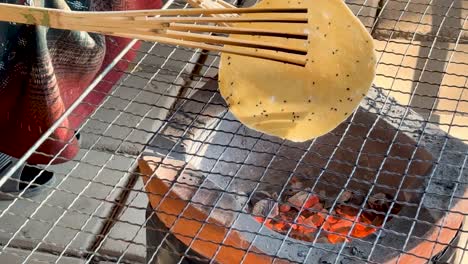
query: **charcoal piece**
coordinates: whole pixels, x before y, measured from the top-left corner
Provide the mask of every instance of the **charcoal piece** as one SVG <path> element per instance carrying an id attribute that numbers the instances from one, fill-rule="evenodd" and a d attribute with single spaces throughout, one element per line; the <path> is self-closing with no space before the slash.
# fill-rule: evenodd
<path id="1" fill-rule="evenodd" d="M 280 212 L 287 212 L 291 210 L 291 206 L 287 204 L 281 204 L 279 210 L 280 208 Z"/>
<path id="2" fill-rule="evenodd" d="M 272 195 L 269 192 L 265 191 L 256 191 L 252 196 L 250 200 L 250 203 L 253 205 L 257 204 L 260 201 L 266 199 L 272 199 Z"/>
<path id="3" fill-rule="evenodd" d="M 309 188 L 305 188 L 303 182 L 297 180 L 295 181 L 290 182 L 287 188 L 284 193 L 284 194 L 288 196 L 292 196 L 301 191 L 305 191 L 310 189 Z"/>
<path id="4" fill-rule="evenodd" d="M 302 207 L 306 201 L 315 195 L 306 191 L 300 191 L 288 199 L 288 203 L 297 208 L 302 208 Z"/>
<path id="5" fill-rule="evenodd" d="M 389 202 L 385 194 L 383 193 L 378 193 L 373 195 L 368 199 L 368 203 L 369 207 L 375 210 L 380 211 L 386 211 L 385 208 L 388 207 L 389 203 Z"/>
<path id="6" fill-rule="evenodd" d="M 347 190 L 343 192 L 338 199 L 338 203 L 345 203 L 352 199 L 353 195 L 354 194 L 350 191 Z"/>
<path id="7" fill-rule="evenodd" d="M 263 199 L 256 203 L 253 208 L 252 213 L 253 215 L 261 217 L 266 217 L 271 218 L 275 217 L 280 214 L 279 213 L 278 203 L 273 200 L 269 199 Z"/>

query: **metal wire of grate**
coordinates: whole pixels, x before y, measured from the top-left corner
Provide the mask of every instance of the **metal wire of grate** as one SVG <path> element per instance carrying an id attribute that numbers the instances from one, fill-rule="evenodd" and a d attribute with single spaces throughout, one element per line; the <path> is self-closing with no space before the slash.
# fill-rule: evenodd
<path id="1" fill-rule="evenodd" d="M 30 198 L 19 193 L 12 201 L 0 202 L 0 262 L 5 263 L 183 263 L 217 262 L 228 263 L 231 255 L 237 262 L 294 263 L 466 263 L 468 259 L 467 194 L 468 82 L 467 2 L 462 0 L 346 0 L 347 4 L 375 38 L 379 62 L 374 86 L 357 111 L 338 128 L 325 136 L 305 143 L 294 143 L 264 135 L 242 126 L 229 112 L 217 91 L 216 78 L 219 54 L 146 42 L 138 51 L 138 57 L 117 84 L 76 132 L 80 134 L 81 150 L 77 157 L 61 165 L 30 166 L 40 169 L 38 176 L 49 171 L 54 172 L 57 181 L 40 195 Z M 299 177 L 311 193 L 330 205 L 324 221 L 339 217 L 333 213 L 340 207 L 340 197 L 349 191 L 360 201 L 353 206 L 358 217 L 370 210 L 364 206 L 377 192 L 389 194 L 386 211 L 370 211 L 382 215 L 381 227 L 366 238 L 351 237 L 351 230 L 359 224 L 355 218 L 345 235 L 349 240 L 336 244 L 323 243 L 319 237 L 329 232 L 320 226 L 309 242 L 292 238 L 292 227 L 280 234 L 267 227 L 267 218 L 260 222 L 254 220 L 248 206 L 260 191 L 275 192 L 280 199 L 290 191 L 291 183 Z M 144 183 L 145 174 L 138 169 L 138 161 L 146 155 L 172 161 L 164 164 L 168 170 L 185 176 L 184 181 L 164 179 L 158 184 L 168 187 L 166 194 L 153 194 L 160 203 L 148 205 L 149 182 Z M 60 121 L 20 160 L 39 154 L 36 150 Z M 189 8 L 185 1 L 167 1 L 166 8 Z M 65 113 L 64 118 L 80 105 L 91 104 L 84 101 L 86 93 Z M 185 188 L 191 191 L 189 196 L 174 198 L 173 194 Z M 102 74 L 85 92 L 91 92 L 96 84 L 106 80 Z M 19 165 L 8 169 L 7 177 L 19 169 Z M 195 208 L 205 213 L 203 217 L 193 213 Z M 298 224 L 300 215 L 294 215 L 292 223 Z M 241 237 L 240 245 L 233 242 L 234 236 Z M 239 5 L 249 5 L 251 1 L 238 1 Z M 210 248 L 209 257 L 202 248 Z M 133 41 L 124 52 L 133 48 Z"/>

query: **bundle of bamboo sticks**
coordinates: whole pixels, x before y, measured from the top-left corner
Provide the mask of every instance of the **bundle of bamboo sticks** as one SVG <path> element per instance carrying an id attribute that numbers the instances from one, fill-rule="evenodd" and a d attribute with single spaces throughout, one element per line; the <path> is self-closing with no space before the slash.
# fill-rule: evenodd
<path id="1" fill-rule="evenodd" d="M 8 4 L 0 4 L 0 21 L 4 21 L 27 24 L 45 26 L 58 29 L 84 31 L 114 36 L 138 39 L 207 50 L 216 51 L 284 62 L 302 66 L 306 64 L 307 44 L 308 33 L 285 32 L 263 27 L 255 28 L 238 26 L 244 23 L 271 23 L 273 29 L 275 23 L 282 23 L 301 24 L 308 23 L 307 8 L 236 8 L 224 1 L 202 0 L 186 0 L 197 8 L 181 9 L 131 11 L 93 12 L 83 12 Z M 302 47 L 292 47 L 287 45 L 256 40 L 243 40 L 229 35 L 246 35 L 270 36 L 278 38 L 288 38 L 299 39 L 305 42 Z M 260 16 L 243 16 L 243 14 L 263 14 Z M 224 34 L 224 36 L 216 36 L 212 34 Z M 265 51 L 277 51 L 275 53 Z"/>

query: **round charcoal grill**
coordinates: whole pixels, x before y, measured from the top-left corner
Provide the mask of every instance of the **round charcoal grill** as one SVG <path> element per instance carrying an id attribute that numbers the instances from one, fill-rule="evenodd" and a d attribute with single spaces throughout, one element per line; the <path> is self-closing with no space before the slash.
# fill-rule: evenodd
<path id="1" fill-rule="evenodd" d="M 172 143 L 157 138 L 151 149 L 171 160 L 184 161 L 178 164 L 156 159 L 148 162 L 165 168 L 153 174 L 163 181 L 156 184 L 167 184 L 181 200 L 191 196 L 198 210 L 206 214 L 207 219 L 218 222 L 242 238 L 238 246 L 246 244 L 267 256 L 302 263 L 314 263 L 339 259 L 343 261 L 358 261 L 364 258 L 371 263 L 384 263 L 396 260 L 423 263 L 433 254 L 443 249 L 432 238 L 435 233 L 444 245 L 454 238 L 454 232 L 460 225 L 462 218 L 452 210 L 462 210 L 466 206 L 462 200 L 455 202 L 440 198 L 446 196 L 464 197 L 466 189 L 447 185 L 445 180 L 452 176 L 455 183 L 461 172 L 458 168 L 450 166 L 438 168 L 433 164 L 441 145 L 433 139 L 445 135 L 435 126 L 425 127 L 433 136 L 424 136 L 418 145 L 413 138 L 421 138 L 422 118 L 415 112 L 407 113 L 407 121 L 400 128 L 400 133 L 393 126 L 398 115 L 406 110 L 398 105 L 388 109 L 395 119 L 378 120 L 377 115 L 373 113 L 374 105 L 363 105 L 350 119 L 354 121 L 345 123 L 328 135 L 313 141 L 299 144 L 283 141 L 260 134 L 241 125 L 222 105 L 222 99 L 208 89 L 216 86 L 214 81 L 191 97 L 193 101 L 185 103 L 181 113 L 197 113 L 201 128 L 189 124 L 195 119 L 187 114 L 175 115 L 172 123 L 161 132 L 160 137 L 183 139 Z M 278 233 L 257 222 L 247 209 L 249 200 L 262 190 L 282 194 L 287 192 L 288 182 L 295 175 L 303 179 L 305 188 L 309 187 L 311 192 L 327 191 L 324 199 L 330 199 L 334 208 L 341 193 L 348 190 L 368 200 L 372 193 L 383 192 L 393 197 L 392 206 L 402 206 L 402 210 L 397 215 L 386 212 L 387 226 L 365 239 L 355 239 L 345 244 L 332 245 L 328 243 L 304 242 Z M 463 152 L 464 144 L 456 138 L 444 146 L 452 152 Z M 371 96 L 386 98 L 377 91 L 371 91 L 366 102 L 377 102 Z M 174 153 L 172 158 L 166 157 L 168 148 Z M 418 236 L 407 238 L 410 231 Z M 451 210 L 445 211 L 438 209 L 449 206 Z M 423 251 L 426 256 L 413 253 Z M 459 159 L 460 167 L 465 159 Z M 427 190 L 437 190 L 433 194 Z M 175 172 L 180 175 L 173 178 Z"/>
<path id="2" fill-rule="evenodd" d="M 228 110 L 217 89 L 219 54 L 153 43 L 144 43 L 138 52 L 138 58 L 95 111 L 79 128 L 81 151 L 75 158 L 59 165 L 28 165 L 39 175 L 53 172 L 56 177 L 54 185 L 46 186 L 42 194 L 32 197 L 7 194 L 12 200 L 0 202 L 0 263 L 246 263 L 468 263 L 468 229 L 466 217 L 468 210 L 468 171 L 466 167 L 468 154 L 467 30 L 468 7 L 464 0 L 345 0 L 353 12 L 371 32 L 376 44 L 378 57 L 377 75 L 374 84 L 358 109 L 336 129 L 326 135 L 307 142 L 296 143 L 262 134 L 243 126 Z M 21 164 L 32 155 L 44 155 L 36 150 L 62 121 L 58 121 L 18 162 L 8 163 L 9 159 L 2 156 L 2 186 L 8 177 L 23 169 Z M 81 100 L 100 82 L 106 82 L 103 74 L 64 115 L 64 120 L 78 106 L 92 104 Z M 310 232 L 303 228 L 303 220 L 318 215 L 323 216 Z M 165 8 L 190 8 L 184 0 L 166 2 Z M 366 236 L 358 237 L 353 233 L 358 227 L 367 230 Z M 344 229 L 332 228 L 343 220 L 349 221 Z M 251 5 L 256 1 L 238 1 L 237 5 Z M 300 193 L 308 197 L 293 205 Z M 119 55 L 105 73 L 123 58 Z M 345 217 L 343 211 L 352 212 L 352 220 Z M 257 210 L 259 201 L 269 205 Z M 370 216 L 371 224 L 362 222 Z"/>

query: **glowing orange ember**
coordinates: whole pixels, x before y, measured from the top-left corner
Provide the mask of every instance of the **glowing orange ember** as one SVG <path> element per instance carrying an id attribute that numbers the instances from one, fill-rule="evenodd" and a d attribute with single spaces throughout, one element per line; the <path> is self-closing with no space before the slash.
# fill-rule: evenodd
<path id="1" fill-rule="evenodd" d="M 330 213 L 324 208 L 318 196 L 310 195 L 307 199 L 301 194 L 295 198 L 303 199 L 303 206 L 284 204 L 280 205 L 279 210 L 279 215 L 271 219 L 265 219 L 261 217 L 254 217 L 258 222 L 263 223 L 269 228 L 277 232 L 285 234 L 289 232 L 290 237 L 307 241 L 314 241 L 317 230 L 322 229 L 321 236 L 325 236 L 328 241 L 333 244 L 340 243 L 347 241 L 351 238 L 364 238 L 375 232 L 380 227 L 383 222 L 385 211 L 381 213 L 370 213 L 366 211 L 361 211 L 356 207 L 343 204 L 337 206 L 334 211 Z M 394 206 L 393 214 L 398 213 L 400 207 Z M 369 205 L 372 209 L 377 211 L 375 206 Z M 389 209 L 385 206 L 380 206 L 381 209 Z M 298 199 L 293 200 L 297 203 Z"/>
<path id="2" fill-rule="evenodd" d="M 309 198 L 304 205 L 304 208 L 310 208 L 319 203 L 320 203 L 319 198 L 317 196 L 313 195 L 309 197 Z"/>

